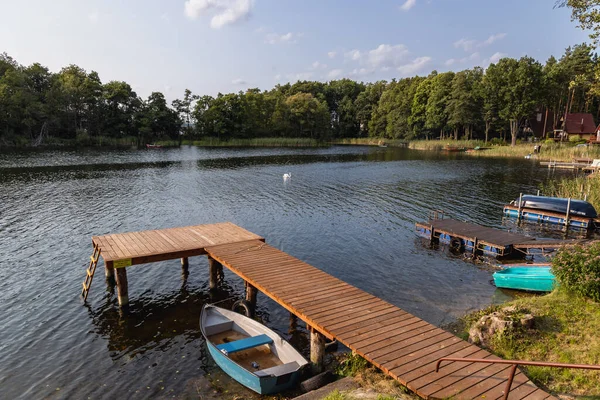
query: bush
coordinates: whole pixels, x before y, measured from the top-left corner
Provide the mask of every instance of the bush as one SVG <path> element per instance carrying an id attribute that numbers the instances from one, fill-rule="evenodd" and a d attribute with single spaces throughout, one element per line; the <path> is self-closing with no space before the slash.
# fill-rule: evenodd
<path id="1" fill-rule="evenodd" d="M 492 138 L 489 142 L 489 144 L 494 145 L 505 145 L 507 144 L 502 138 L 498 138 L 498 137 L 496 138 Z"/>
<path id="2" fill-rule="evenodd" d="M 544 143 L 549 144 L 554 144 L 555 142 L 555 140 L 550 138 L 546 139 L 545 139 Z"/>
<path id="3" fill-rule="evenodd" d="M 584 246 L 577 246 L 561 249 L 553 260 L 552 265 L 552 271 L 556 277 L 559 284 L 569 291 L 573 292 L 600 303 L 600 243 L 595 243 Z"/>

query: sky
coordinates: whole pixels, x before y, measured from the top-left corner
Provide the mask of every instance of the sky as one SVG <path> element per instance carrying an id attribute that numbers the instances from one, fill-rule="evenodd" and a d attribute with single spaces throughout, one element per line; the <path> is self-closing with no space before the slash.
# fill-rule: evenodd
<path id="1" fill-rule="evenodd" d="M 456 71 L 477 66 L 485 67 L 505 56 L 518 58 L 527 54 L 543 63 L 550 55 L 561 56 L 567 46 L 589 41 L 587 34 L 570 21 L 569 9 L 555 9 L 553 0 L 290 0 L 0 0 L 0 53 L 5 52 L 25 66 L 38 62 L 55 72 L 70 64 L 76 64 L 88 71 L 97 71 L 104 83 L 112 80 L 127 81 L 142 98 L 154 91 L 162 91 L 169 100 L 181 98 L 186 87 L 198 95 L 213 95 L 255 88 L 267 90 L 280 83 L 308 80 L 326 81 L 343 78 L 366 82 L 428 74 L 432 71 Z"/>

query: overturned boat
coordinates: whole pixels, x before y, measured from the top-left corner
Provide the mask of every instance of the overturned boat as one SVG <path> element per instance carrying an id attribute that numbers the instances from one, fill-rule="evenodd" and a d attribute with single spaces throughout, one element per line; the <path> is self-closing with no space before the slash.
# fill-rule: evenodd
<path id="1" fill-rule="evenodd" d="M 550 266 L 529 267 L 517 266 L 506 268 L 493 274 L 494 282 L 496 287 L 517 290 L 544 292 L 548 292 L 552 291 L 556 284 L 556 277 L 552 274 Z"/>
<path id="2" fill-rule="evenodd" d="M 598 217 L 597 211 L 589 202 L 581 200 L 544 196 L 524 195 L 503 207 L 505 216 L 521 218 L 538 222 L 544 222 L 588 229 L 594 228 Z"/>

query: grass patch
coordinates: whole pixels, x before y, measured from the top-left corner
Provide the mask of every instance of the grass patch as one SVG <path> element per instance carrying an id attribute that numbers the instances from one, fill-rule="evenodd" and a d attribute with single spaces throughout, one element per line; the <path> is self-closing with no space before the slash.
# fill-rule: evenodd
<path id="1" fill-rule="evenodd" d="M 393 139 L 370 137 L 364 138 L 349 138 L 339 139 L 331 142 L 332 144 L 343 145 L 360 145 L 371 146 L 386 145 L 390 147 L 404 147 L 407 145 L 408 141 L 397 139 Z"/>
<path id="2" fill-rule="evenodd" d="M 552 180 L 540 186 L 541 191 L 546 195 L 567 198 L 583 199 L 584 197 L 598 210 L 600 210 L 600 174 L 596 173 L 588 176 L 582 176 L 571 178 L 564 178 L 556 180 Z"/>
<path id="3" fill-rule="evenodd" d="M 523 158 L 530 154 L 538 160 L 572 162 L 574 158 L 587 158 L 596 159 L 600 158 L 600 146 L 576 147 L 574 143 L 520 143 L 513 147 L 508 145 L 486 144 L 482 141 L 474 140 L 461 140 L 457 141 L 451 140 L 432 140 L 426 141 L 423 140 L 419 141 L 411 141 L 408 146 L 413 149 L 438 151 L 443 149 L 448 145 L 453 147 L 466 148 L 485 147 L 487 150 L 470 152 L 469 155 L 479 157 Z M 538 155 L 533 153 L 533 149 L 535 144 L 541 145 L 541 151 Z"/>
<path id="4" fill-rule="evenodd" d="M 515 305 L 518 309 L 528 309 L 535 317 L 535 327 L 533 331 L 525 331 L 493 339 L 490 344 L 490 350 L 495 354 L 505 359 L 596 365 L 600 363 L 600 304 L 570 294 L 563 290 L 557 290 L 545 296 L 521 298 L 501 306 Z M 600 396 L 600 371 L 538 367 L 523 368 L 528 377 L 535 383 L 554 393 L 566 393 L 578 396 L 585 395 Z M 496 311 L 499 307 L 495 306 L 463 318 L 465 328 L 461 336 L 468 335 L 468 328 L 483 315 Z"/>
<path id="5" fill-rule="evenodd" d="M 323 398 L 322 400 L 348 400 L 350 399 L 348 395 L 336 389 Z"/>

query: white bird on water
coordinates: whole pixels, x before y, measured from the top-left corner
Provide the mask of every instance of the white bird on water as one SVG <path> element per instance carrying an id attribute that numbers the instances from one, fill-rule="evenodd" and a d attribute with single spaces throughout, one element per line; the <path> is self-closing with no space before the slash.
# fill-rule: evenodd
<path id="1" fill-rule="evenodd" d="M 284 174 L 283 175 L 283 179 L 286 180 L 290 179 L 291 177 L 291 173 L 286 173 Z"/>

